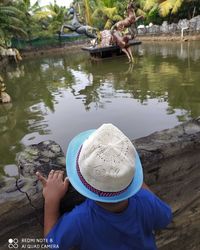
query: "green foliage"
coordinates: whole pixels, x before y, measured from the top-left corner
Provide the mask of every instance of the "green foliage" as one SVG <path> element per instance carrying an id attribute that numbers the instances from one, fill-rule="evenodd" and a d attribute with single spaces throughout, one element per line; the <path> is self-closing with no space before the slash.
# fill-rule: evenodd
<path id="1" fill-rule="evenodd" d="M 60 7 L 56 4 L 52 5 L 51 3 L 50 5 L 48 5 L 46 10 L 41 13 L 40 11 L 40 18 L 38 15 L 38 19 L 43 23 L 43 27 L 46 32 L 44 33 L 49 33 L 49 35 L 56 34 L 58 33 L 64 21 L 66 10 L 66 8 L 64 7 Z M 41 15 L 42 14 L 44 15 Z"/>
<path id="2" fill-rule="evenodd" d="M 144 0 L 138 0 L 142 9 L 147 12 L 148 17 L 149 15 L 152 16 L 152 11 L 155 12 L 154 10 L 158 5 L 159 13 L 160 17 L 164 19 L 169 17 L 170 15 L 179 17 L 179 12 L 185 7 L 183 6 L 188 6 L 189 8 L 190 9 L 185 9 L 184 14 L 184 18 L 191 18 L 192 15 L 191 14 L 195 7 L 197 9 L 196 14 L 199 13 L 200 13 L 200 11 L 198 8 L 199 4 L 200 6 L 200 1 L 198 0 L 146 0 L 144 3 Z M 191 10 L 191 5 L 192 7 L 193 10 Z"/>
<path id="3" fill-rule="evenodd" d="M 92 22 L 91 5 L 94 6 L 94 1 L 86 0 L 73 0 L 73 4 L 72 4 L 75 8 L 77 12 L 79 15 L 79 17 L 80 21 L 88 25 L 92 25 L 93 21 Z"/>
<path id="4" fill-rule="evenodd" d="M 145 2 L 143 6 L 144 11 L 148 11 L 152 9 L 154 6 L 154 5 L 158 3 L 158 0 L 149 0 L 145 1 Z"/>
<path id="5" fill-rule="evenodd" d="M 146 24 L 153 23 L 160 24 L 162 23 L 162 19 L 159 14 L 159 10 L 158 5 L 155 5 L 148 13 L 146 16 L 145 22 Z"/>
<path id="6" fill-rule="evenodd" d="M 94 25 L 100 29 L 110 29 L 114 23 L 120 20 L 122 20 L 122 16 L 120 14 L 124 12 L 125 9 L 121 2 L 117 1 L 107 0 L 99 0 L 101 1 L 96 1 L 95 9 L 94 10 L 92 17 Z"/>
<path id="7" fill-rule="evenodd" d="M 12 37 L 24 38 L 30 40 L 35 38 L 44 36 L 51 37 L 59 32 L 62 25 L 66 20 L 67 8 L 58 6 L 55 0 L 54 4 L 50 4 L 42 8 L 40 5 L 40 0 L 37 0 L 32 6 L 30 0 L 0 0 L 0 44 L 5 46 L 9 44 Z M 147 23 L 161 24 L 163 20 L 177 21 L 181 18 L 191 18 L 195 15 L 200 14 L 200 0 L 135 0 L 139 7 L 136 13 L 145 17 L 144 23 L 149 24 Z M 100 29 L 110 29 L 114 23 L 124 18 L 124 13 L 129 0 L 124 1 L 118 0 L 73 0 L 73 4 L 79 14 L 79 18 L 83 23 L 88 24 Z"/>
<path id="8" fill-rule="evenodd" d="M 49 37 L 57 33 L 60 29 L 64 21 L 64 17 L 66 12 L 67 11 L 65 7 L 59 7 L 56 3 L 50 4 L 44 8 L 40 7 L 39 2 L 40 1 L 36 1 L 32 6 L 30 0 L 21 0 L 11 1 L 1 0 L 0 3 L 0 44 L 5 45 L 9 43 L 12 37 L 24 38 L 30 40 L 35 38 L 39 36 L 47 36 Z"/>
<path id="9" fill-rule="evenodd" d="M 22 20 L 18 17 L 22 16 L 23 17 L 24 15 L 25 14 L 18 9 L 13 6 L 9 6 L 5 1 L 1 1 L 0 4 L 0 36 L 1 34 L 0 44 L 6 46 L 10 43 L 10 39 L 12 38 L 13 34 L 16 34 L 14 35 L 20 37 L 25 37 L 28 35 L 27 34 L 24 28 L 24 24 Z"/>

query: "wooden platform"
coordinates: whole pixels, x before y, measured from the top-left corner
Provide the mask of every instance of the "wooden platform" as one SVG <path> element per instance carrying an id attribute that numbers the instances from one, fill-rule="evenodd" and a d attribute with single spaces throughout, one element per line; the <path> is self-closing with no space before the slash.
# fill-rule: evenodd
<path id="1" fill-rule="evenodd" d="M 91 47 L 93 46 L 87 47 L 83 47 L 82 50 L 87 51 L 89 52 L 92 59 L 97 60 L 111 57 L 115 56 L 119 56 L 124 54 L 119 46 L 115 45 L 110 45 L 112 46 L 104 47 Z M 135 40 L 131 40 L 129 43 L 130 46 L 133 46 L 141 44 L 141 41 Z"/>

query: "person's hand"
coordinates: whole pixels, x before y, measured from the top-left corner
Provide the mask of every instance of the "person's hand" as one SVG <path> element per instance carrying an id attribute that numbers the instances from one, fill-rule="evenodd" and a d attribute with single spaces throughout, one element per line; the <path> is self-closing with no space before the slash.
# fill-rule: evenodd
<path id="1" fill-rule="evenodd" d="M 63 179 L 64 172 L 62 171 L 57 171 L 51 170 L 49 174 L 47 179 L 38 172 L 36 172 L 36 174 L 38 178 L 41 182 L 43 186 L 43 194 L 45 201 L 46 202 L 51 203 L 51 202 L 55 203 L 56 202 L 60 202 L 60 201 L 68 190 L 69 185 L 69 181 L 68 178 Z"/>

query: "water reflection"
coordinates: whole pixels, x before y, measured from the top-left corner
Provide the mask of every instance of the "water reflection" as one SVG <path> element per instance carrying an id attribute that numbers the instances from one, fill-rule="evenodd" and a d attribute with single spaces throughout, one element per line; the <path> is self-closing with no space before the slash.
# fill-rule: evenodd
<path id="1" fill-rule="evenodd" d="M 162 58 L 166 58 L 170 56 L 175 57 L 179 59 L 188 59 L 190 56 L 191 60 L 196 61 L 200 59 L 200 46 L 199 42 L 184 42 L 176 41 L 174 42 L 167 42 L 169 43 L 162 42 L 160 43 L 156 42 L 154 43 L 150 42 L 142 45 L 139 50 L 140 55 L 144 54 L 144 52 L 153 55 L 158 55 L 164 57 Z"/>
<path id="2" fill-rule="evenodd" d="M 104 122 L 113 122 L 123 130 L 131 138 L 143 136 L 155 131 L 173 126 L 183 121 L 200 115 L 200 88 L 199 84 L 200 48 L 199 43 L 183 43 L 155 44 L 149 43 L 138 47 L 135 51 L 136 57 L 136 65 L 127 65 L 125 57 L 118 58 L 101 62 L 91 62 L 87 54 L 83 52 L 75 52 L 43 58 L 24 60 L 22 64 L 17 67 L 10 67 L 4 74 L 8 92 L 12 97 L 14 103 L 0 106 L 0 134 L 1 138 L 0 151 L 1 158 L 0 165 L 12 164 L 15 159 L 16 153 L 20 151 L 24 144 L 37 143 L 41 140 L 52 139 L 60 143 L 64 150 L 70 138 L 83 129 L 95 128 Z"/>

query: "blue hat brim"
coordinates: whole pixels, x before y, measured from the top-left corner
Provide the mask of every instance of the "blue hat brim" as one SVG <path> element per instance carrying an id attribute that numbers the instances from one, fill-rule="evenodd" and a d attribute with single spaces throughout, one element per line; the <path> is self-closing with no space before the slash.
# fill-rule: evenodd
<path id="1" fill-rule="evenodd" d="M 112 203 L 110 202 L 118 202 L 127 199 L 137 193 L 140 189 L 142 185 L 143 181 L 143 172 L 141 163 L 138 154 L 136 154 L 136 165 L 134 178 L 130 185 L 129 186 L 124 192 L 120 194 L 115 196 L 107 197 L 101 196 L 89 190 L 81 181 L 78 175 L 76 168 L 76 161 L 78 153 L 80 149 L 80 148 L 84 142 L 95 130 L 89 130 L 79 134 L 75 137 L 73 138 L 68 147 L 68 148 L 66 156 L 66 167 L 67 175 L 69 178 L 70 182 L 72 185 L 79 193 L 88 198 L 96 201 Z"/>

